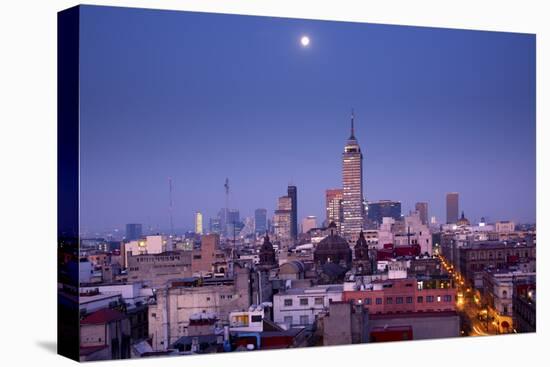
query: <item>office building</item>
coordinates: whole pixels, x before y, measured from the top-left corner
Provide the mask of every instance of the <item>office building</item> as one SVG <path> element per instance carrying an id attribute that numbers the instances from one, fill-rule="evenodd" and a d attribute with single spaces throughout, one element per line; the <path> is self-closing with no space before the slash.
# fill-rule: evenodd
<path id="1" fill-rule="evenodd" d="M 142 237 L 142 224 L 130 223 L 132 224 L 126 224 L 126 233 L 125 240 L 127 241 L 131 241 L 139 239 Z"/>
<path id="2" fill-rule="evenodd" d="M 297 239 L 298 232 L 297 211 L 297 187 L 292 185 L 289 185 L 287 189 L 287 196 L 291 198 L 291 229 L 290 227 L 291 234 L 291 238 L 293 239 Z"/>
<path id="3" fill-rule="evenodd" d="M 415 210 L 419 213 L 422 224 L 427 225 L 428 223 L 428 203 L 426 202 L 417 202 L 415 205 Z"/>
<path id="4" fill-rule="evenodd" d="M 387 200 L 380 200 L 378 201 L 372 201 L 368 202 L 368 216 L 369 220 L 380 226 L 383 222 L 383 218 L 386 217 L 392 218 L 397 221 L 401 219 L 401 202 L 397 201 Z"/>
<path id="5" fill-rule="evenodd" d="M 459 205 L 459 195 L 456 191 L 451 193 L 446 194 L 446 219 L 447 219 L 446 223 L 448 224 L 452 224 L 457 222 L 458 221 Z"/>
<path id="6" fill-rule="evenodd" d="M 341 225 L 343 218 L 343 209 L 342 205 L 343 197 L 343 190 L 338 188 L 336 189 L 327 189 L 325 194 L 326 202 L 326 221 L 325 225 L 328 227 L 329 224 L 333 222 L 335 223 L 338 230 L 341 231 Z"/>
<path id="7" fill-rule="evenodd" d="M 350 240 L 356 240 L 360 232 L 363 228 L 364 220 L 362 163 L 363 158 L 360 147 L 354 133 L 354 115 L 352 112 L 351 121 L 351 133 L 342 154 L 342 171 L 343 199 L 342 203 L 343 211 L 342 234 Z"/>
<path id="8" fill-rule="evenodd" d="M 310 229 L 317 228 L 316 216 L 308 216 L 302 220 L 302 233 L 307 233 Z"/>
<path id="9" fill-rule="evenodd" d="M 202 235 L 203 233 L 203 217 L 201 212 L 196 212 L 195 215 L 195 233 Z"/>
<path id="10" fill-rule="evenodd" d="M 267 223 L 267 210 L 265 209 L 256 209 L 255 211 L 254 224 L 255 232 L 258 233 L 264 233 L 268 230 Z"/>
<path id="11" fill-rule="evenodd" d="M 278 204 L 277 208 L 275 212 L 274 221 L 274 230 L 275 234 L 278 238 L 283 240 L 287 240 L 291 239 L 291 227 L 292 205 L 292 201 L 291 197 L 287 196 L 283 196 L 278 199 Z"/>

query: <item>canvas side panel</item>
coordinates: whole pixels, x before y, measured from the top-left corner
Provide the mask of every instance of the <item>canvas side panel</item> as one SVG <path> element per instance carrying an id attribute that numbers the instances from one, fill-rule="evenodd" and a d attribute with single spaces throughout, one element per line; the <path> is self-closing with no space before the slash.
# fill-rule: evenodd
<path id="1" fill-rule="evenodd" d="M 80 7 L 74 7 L 58 13 L 58 62 L 57 66 L 58 98 L 58 162 L 58 218 L 58 298 L 57 331 L 58 353 L 64 356 L 79 361 L 79 304 L 78 299 L 79 255 L 78 227 L 79 219 L 79 78 L 79 35 Z"/>

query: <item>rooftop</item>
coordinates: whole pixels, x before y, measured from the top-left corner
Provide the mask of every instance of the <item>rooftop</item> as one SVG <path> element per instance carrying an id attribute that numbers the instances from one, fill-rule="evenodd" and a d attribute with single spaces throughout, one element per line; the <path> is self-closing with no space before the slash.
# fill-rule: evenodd
<path id="1" fill-rule="evenodd" d="M 83 318 L 80 322 L 81 325 L 101 324 L 105 324 L 121 320 L 127 318 L 124 314 L 119 311 L 107 308 L 105 308 L 92 313 L 91 314 Z"/>

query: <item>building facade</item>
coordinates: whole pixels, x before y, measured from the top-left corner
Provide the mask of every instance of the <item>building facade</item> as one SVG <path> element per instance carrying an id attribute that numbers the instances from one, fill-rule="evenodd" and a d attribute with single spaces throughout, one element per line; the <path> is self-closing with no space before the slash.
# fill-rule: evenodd
<path id="1" fill-rule="evenodd" d="M 342 205 L 343 197 L 343 189 L 328 189 L 325 194 L 326 204 L 326 219 L 325 226 L 327 226 L 333 222 L 336 224 L 338 230 L 341 231 L 341 226 L 343 219 L 343 209 Z"/>
<path id="2" fill-rule="evenodd" d="M 296 240 L 298 235 L 298 221 L 297 200 L 298 202 L 297 193 L 297 186 L 289 185 L 287 189 L 287 195 L 291 200 L 290 230 L 290 234 L 292 239 Z"/>
<path id="3" fill-rule="evenodd" d="M 459 195 L 456 191 L 451 193 L 447 193 L 446 198 L 446 223 L 448 224 L 452 224 L 457 222 L 458 221 L 459 209 Z"/>
<path id="4" fill-rule="evenodd" d="M 283 196 L 278 198 L 278 203 L 274 218 L 274 232 L 278 239 L 284 240 L 288 240 L 292 238 L 291 230 L 292 214 L 292 198 L 288 196 Z"/>
<path id="5" fill-rule="evenodd" d="M 278 293 L 273 296 L 273 301 L 274 321 L 279 324 L 283 324 L 290 327 L 305 327 L 311 325 L 315 322 L 316 316 L 328 309 L 330 303 L 342 300 L 343 285 L 327 285 L 325 286 L 318 286 L 307 288 L 292 288 Z"/>
<path id="6" fill-rule="evenodd" d="M 202 235 L 203 233 L 203 216 L 201 212 L 196 212 L 195 215 L 195 233 Z"/>
<path id="7" fill-rule="evenodd" d="M 383 218 L 387 217 L 392 218 L 397 221 L 401 219 L 401 202 L 397 201 L 387 200 L 381 200 L 375 201 L 368 202 L 368 219 L 380 226 L 383 222 Z"/>
<path id="8" fill-rule="evenodd" d="M 268 230 L 267 225 L 267 210 L 262 208 L 260 208 L 255 210 L 254 221 L 254 225 L 255 233 L 264 233 Z"/>
<path id="9" fill-rule="evenodd" d="M 345 146 L 342 155 L 342 179 L 343 193 L 342 208 L 343 212 L 342 233 L 345 237 L 352 241 L 357 240 L 360 232 L 363 228 L 364 222 L 363 191 L 363 156 L 359 145 L 354 133 L 354 116 L 352 112 L 351 121 L 351 134 Z"/>
<path id="10" fill-rule="evenodd" d="M 428 222 L 428 203 L 426 202 L 417 202 L 415 205 L 415 210 L 419 213 L 422 224 L 426 225 L 430 224 Z"/>
<path id="11" fill-rule="evenodd" d="M 132 223 L 128 224 L 126 224 L 126 231 L 125 240 L 127 241 L 131 241 L 140 239 L 142 236 L 142 224 Z"/>

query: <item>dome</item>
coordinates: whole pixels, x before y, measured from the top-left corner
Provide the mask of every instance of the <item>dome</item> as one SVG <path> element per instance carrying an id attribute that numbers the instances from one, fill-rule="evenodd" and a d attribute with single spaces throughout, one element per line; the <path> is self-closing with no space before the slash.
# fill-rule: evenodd
<path id="1" fill-rule="evenodd" d="M 470 221 L 464 216 L 464 212 L 462 210 L 461 218 L 457 221 L 457 225 L 460 226 L 468 226 L 470 225 Z"/>
<path id="2" fill-rule="evenodd" d="M 336 250 L 343 249 L 348 250 L 349 246 L 346 239 L 336 234 L 332 233 L 326 237 L 322 240 L 321 240 L 317 246 L 316 251 L 323 250 L 321 251 Z"/>
<path id="3" fill-rule="evenodd" d="M 331 228 L 330 234 L 322 240 L 320 241 L 315 250 L 314 257 L 315 262 L 322 265 L 328 262 L 338 263 L 343 262 L 347 264 L 351 263 L 351 250 L 346 239 L 335 233 L 335 229 Z"/>

